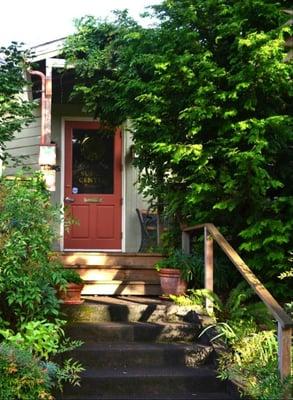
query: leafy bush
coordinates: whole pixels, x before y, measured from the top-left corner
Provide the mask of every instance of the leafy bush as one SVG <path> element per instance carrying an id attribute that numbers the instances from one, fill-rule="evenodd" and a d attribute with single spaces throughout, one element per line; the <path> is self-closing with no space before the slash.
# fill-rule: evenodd
<path id="1" fill-rule="evenodd" d="M 0 344 L 0 388 L 1 400 L 52 400 L 55 398 L 51 395 L 52 389 L 57 389 L 62 390 L 63 383 L 68 382 L 76 386 L 80 384 L 79 374 L 83 369 L 79 363 L 70 359 L 64 360 L 63 365 L 50 361 L 42 361 L 35 353 L 30 351 L 29 347 L 24 348 L 16 342 L 15 344 L 9 343 L 4 343 Z"/>
<path id="2" fill-rule="evenodd" d="M 60 308 L 59 301 L 56 296 L 55 286 L 65 287 L 67 281 L 65 277 L 65 271 L 57 255 L 51 252 L 53 242 L 56 237 L 54 226 L 55 221 L 60 218 L 60 210 L 52 206 L 49 193 L 46 189 L 42 177 L 38 172 L 29 177 L 19 176 L 12 180 L 1 179 L 0 184 L 0 306 L 1 311 L 0 326 L 0 334 L 3 338 L 1 346 L 2 351 L 3 372 L 0 379 L 2 399 L 17 399 L 21 400 L 44 399 L 53 399 L 50 394 L 53 389 L 61 389 L 64 382 L 68 382 L 75 385 L 79 385 L 79 374 L 83 369 L 79 363 L 70 359 L 59 362 L 55 361 L 57 356 L 80 345 L 79 341 L 72 341 L 65 337 L 63 329 L 64 321 L 60 320 Z M 15 359 L 16 367 L 9 368 L 9 359 Z M 32 370 L 28 369 L 31 363 Z"/>
<path id="3" fill-rule="evenodd" d="M 57 388 L 61 390 L 64 383 L 68 382 L 74 385 L 79 385 L 80 380 L 79 373 L 84 370 L 80 363 L 71 359 L 66 359 L 61 362 L 56 362 L 56 355 L 58 360 L 61 353 L 69 351 L 81 345 L 82 341 L 73 340 L 66 338 L 62 326 L 66 323 L 63 321 L 52 323 L 44 321 L 31 321 L 23 324 L 16 334 L 11 330 L 0 330 L 0 333 L 3 337 L 3 345 L 6 344 L 16 351 L 23 351 L 31 354 L 39 364 L 47 373 L 48 388 Z"/>
<path id="4" fill-rule="evenodd" d="M 189 224 L 213 222 L 231 235 L 233 247 L 238 248 L 254 271 L 265 284 L 269 283 L 274 294 L 283 298 L 287 296 L 286 283 L 276 281 L 277 276 L 288 269 L 289 252 L 292 248 L 293 216 L 292 189 L 293 185 L 292 108 L 292 63 L 285 63 L 286 51 L 283 40 L 293 32 L 282 9 L 290 7 L 290 0 L 174 0 L 162 2 L 151 9 L 150 14 L 156 19 L 156 26 L 144 29 L 124 12 L 116 13 L 117 20 L 109 22 L 89 17 L 81 19 L 77 25 L 77 33 L 68 39 L 66 53 L 69 62 L 75 65 L 78 78 L 75 93 L 82 99 L 87 110 L 95 114 L 98 109 L 100 119 L 115 125 L 132 118 L 134 149 L 138 156 L 133 162 L 140 169 L 139 186 L 142 193 L 156 205 L 165 207 L 166 215 L 175 216 L 176 221 Z"/>
<path id="5" fill-rule="evenodd" d="M 28 351 L 23 349 L 17 348 L 9 344 L 0 344 L 0 386 L 1 400 L 53 400 L 53 397 L 50 393 L 50 380 L 46 369 L 42 367 L 38 359 Z"/>
<path id="6" fill-rule="evenodd" d="M 279 400 L 286 397 L 292 388 L 293 381 L 290 377 L 282 382 L 279 375 L 278 366 L 278 344 L 275 329 L 275 324 L 263 303 L 255 302 L 253 298 L 253 292 L 245 283 L 241 283 L 231 291 L 228 298 L 224 304 L 214 293 L 208 293 L 207 299 L 213 300 L 217 322 L 201 331 L 200 337 L 210 330 L 209 338 L 211 343 L 219 343 L 218 340 L 224 341 L 229 347 L 223 351 L 223 346 L 220 347 L 218 366 L 219 378 L 224 379 L 229 379 L 234 381 L 245 395 L 252 399 L 259 400 Z M 203 302 L 204 292 L 196 291 L 190 293 L 189 299 L 194 302 Z"/>
<path id="7" fill-rule="evenodd" d="M 25 321 L 57 318 L 59 314 L 59 303 L 55 291 L 55 285 L 64 283 L 62 276 L 63 267 L 57 257 L 51 257 L 51 249 L 56 235 L 53 224 L 60 215 L 60 211 L 51 205 L 49 193 L 46 189 L 41 174 L 36 173 L 30 177 L 19 176 L 12 180 L 0 180 L 0 304 L 3 318 L 11 323 L 12 328 Z"/>
<path id="8" fill-rule="evenodd" d="M 293 382 L 292 375 L 282 382 L 279 375 L 278 368 L 278 346 L 277 337 L 275 331 L 264 331 L 256 332 L 252 330 L 250 333 L 238 327 L 237 332 L 230 328 L 225 327 L 222 333 L 227 332 L 225 336 L 228 340 L 231 351 L 222 353 L 219 360 L 219 377 L 222 379 L 231 379 L 238 384 L 244 393 L 246 395 L 253 399 L 262 400 L 279 400 L 286 397 L 286 394 L 292 393 L 292 386 Z"/>

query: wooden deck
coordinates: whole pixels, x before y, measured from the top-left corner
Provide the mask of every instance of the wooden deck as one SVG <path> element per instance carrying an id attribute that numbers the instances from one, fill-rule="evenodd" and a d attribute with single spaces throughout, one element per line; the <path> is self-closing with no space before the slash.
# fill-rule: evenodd
<path id="1" fill-rule="evenodd" d="M 161 291 L 158 274 L 154 267 L 155 263 L 163 257 L 159 254 L 139 253 L 111 253 L 89 252 L 66 252 L 61 255 L 65 267 L 77 270 L 86 283 L 82 293 L 84 295 L 160 295 Z"/>

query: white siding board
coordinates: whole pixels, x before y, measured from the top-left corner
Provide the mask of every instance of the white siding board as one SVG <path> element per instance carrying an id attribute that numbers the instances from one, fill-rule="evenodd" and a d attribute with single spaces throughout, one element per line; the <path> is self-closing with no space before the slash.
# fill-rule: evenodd
<path id="1" fill-rule="evenodd" d="M 141 230 L 136 210 L 136 208 L 147 209 L 149 204 L 145 201 L 139 193 L 135 184 L 138 178 L 138 171 L 132 164 L 131 151 L 132 139 L 130 131 L 125 128 L 123 133 L 124 137 L 124 150 L 125 186 L 125 197 L 124 201 L 125 207 L 125 231 L 126 245 L 125 252 L 136 252 L 139 248 L 141 240 Z"/>
<path id="2" fill-rule="evenodd" d="M 16 149 L 15 150 L 20 148 L 24 149 L 28 147 L 36 146 L 39 148 L 40 141 L 40 137 L 38 136 L 32 136 L 28 137 L 24 137 L 18 138 L 13 140 L 13 142 L 9 142 L 6 147 L 7 147 L 8 150 L 12 149 Z"/>
<path id="3" fill-rule="evenodd" d="M 6 143 L 6 146 L 9 153 L 12 157 L 26 156 L 26 158 L 20 161 L 22 165 L 30 167 L 35 170 L 39 168 L 38 164 L 39 148 L 41 129 L 40 125 L 41 121 L 40 116 L 40 107 L 37 108 L 34 113 L 36 119 L 28 126 L 24 126 L 20 132 L 16 132 L 12 141 Z M 21 169 L 21 165 L 17 167 L 6 167 L 3 172 L 4 175 L 12 175 Z"/>

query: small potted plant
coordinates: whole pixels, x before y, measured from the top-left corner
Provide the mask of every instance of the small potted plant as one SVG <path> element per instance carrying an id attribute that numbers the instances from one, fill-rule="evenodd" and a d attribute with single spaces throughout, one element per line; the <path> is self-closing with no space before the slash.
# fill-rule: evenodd
<path id="1" fill-rule="evenodd" d="M 161 287 L 163 295 L 180 295 L 185 294 L 189 281 L 194 278 L 195 270 L 197 265 L 197 261 L 194 255 L 190 254 L 186 254 L 179 250 L 175 250 L 167 257 L 161 260 L 155 264 L 155 269 L 159 272 Z"/>
<path id="2" fill-rule="evenodd" d="M 84 281 L 76 271 L 72 269 L 64 269 L 62 273 L 62 278 L 64 279 L 65 283 L 64 287 L 59 287 L 58 292 L 59 297 L 63 304 L 81 304 L 85 301 L 81 299 L 81 292 L 84 286 Z"/>

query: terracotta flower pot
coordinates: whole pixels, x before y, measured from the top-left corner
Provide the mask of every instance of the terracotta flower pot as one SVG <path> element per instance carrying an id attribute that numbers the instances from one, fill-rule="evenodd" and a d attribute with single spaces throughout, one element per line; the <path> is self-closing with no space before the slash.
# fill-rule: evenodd
<path id="1" fill-rule="evenodd" d="M 63 302 L 63 304 L 81 304 L 85 301 L 81 299 L 81 292 L 84 286 L 84 284 L 67 283 L 67 290 L 65 291 L 58 290 L 58 296 Z"/>
<path id="2" fill-rule="evenodd" d="M 166 268 L 162 268 L 159 272 L 161 287 L 163 296 L 164 295 L 181 295 L 185 293 L 187 289 L 187 283 L 185 280 L 181 279 L 181 273 L 179 269 Z"/>

